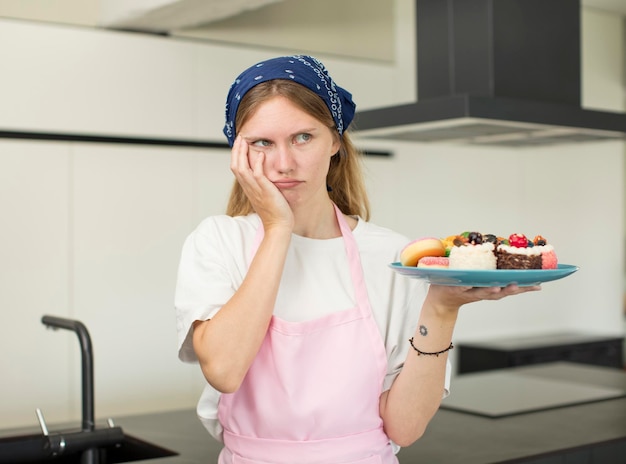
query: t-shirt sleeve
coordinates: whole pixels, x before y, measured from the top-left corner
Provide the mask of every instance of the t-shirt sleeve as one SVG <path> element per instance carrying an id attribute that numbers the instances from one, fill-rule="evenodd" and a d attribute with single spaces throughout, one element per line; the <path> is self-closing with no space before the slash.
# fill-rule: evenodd
<path id="1" fill-rule="evenodd" d="M 185 362 L 196 362 L 197 358 L 193 349 L 192 340 L 192 326 L 195 321 L 207 320 L 213 317 L 219 310 L 232 296 L 235 290 L 235 284 L 233 278 L 232 265 L 228 260 L 224 249 L 227 245 L 214 218 L 209 218 L 204 221 L 188 236 L 183 245 L 178 271 L 174 303 L 176 314 L 178 341 L 178 353 L 179 359 Z"/>

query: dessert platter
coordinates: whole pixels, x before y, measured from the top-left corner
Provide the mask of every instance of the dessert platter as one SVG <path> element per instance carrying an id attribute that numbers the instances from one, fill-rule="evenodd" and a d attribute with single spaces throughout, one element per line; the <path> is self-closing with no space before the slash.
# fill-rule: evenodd
<path id="1" fill-rule="evenodd" d="M 399 262 L 394 262 L 389 265 L 394 271 L 402 275 L 423 280 L 435 285 L 486 287 L 499 287 L 515 284 L 519 286 L 533 286 L 567 277 L 578 270 L 577 266 L 559 263 L 554 248 L 546 239 L 538 234 L 532 241 L 522 234 L 512 234 L 507 238 L 476 232 L 466 232 L 441 239 L 434 237 L 423 237 L 409 243 L 401 250 Z"/>

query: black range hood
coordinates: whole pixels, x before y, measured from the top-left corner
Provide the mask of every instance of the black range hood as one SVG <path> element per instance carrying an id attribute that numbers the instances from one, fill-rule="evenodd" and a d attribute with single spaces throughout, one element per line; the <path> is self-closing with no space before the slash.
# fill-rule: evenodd
<path id="1" fill-rule="evenodd" d="M 417 64 L 417 102 L 358 112 L 355 121 L 355 129 L 361 137 L 423 142 L 443 141 L 504 146 L 532 146 L 589 141 L 626 139 L 626 113 L 589 110 L 581 108 L 581 9 L 579 0 L 416 0 Z"/>

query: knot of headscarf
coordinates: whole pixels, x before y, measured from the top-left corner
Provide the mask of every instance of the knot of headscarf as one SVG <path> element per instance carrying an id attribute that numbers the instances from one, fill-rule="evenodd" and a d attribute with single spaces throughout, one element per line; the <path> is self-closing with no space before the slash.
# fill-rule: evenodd
<path id="1" fill-rule="evenodd" d="M 295 55 L 275 58 L 260 62 L 242 72 L 232 84 L 228 93 L 226 104 L 226 122 L 224 128 L 224 133 L 228 139 L 228 143 L 232 148 L 236 134 L 235 119 L 240 101 L 251 88 L 263 82 L 276 79 L 292 80 L 311 90 L 322 98 L 329 110 L 334 120 L 338 132 L 341 136 L 354 117 L 356 106 L 350 93 L 335 83 L 322 63 L 314 57 L 303 55 Z"/>

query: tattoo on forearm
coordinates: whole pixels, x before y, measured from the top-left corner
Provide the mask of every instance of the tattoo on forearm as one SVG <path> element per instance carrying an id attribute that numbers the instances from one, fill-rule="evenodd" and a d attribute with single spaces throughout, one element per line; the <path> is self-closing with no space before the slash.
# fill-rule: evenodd
<path id="1" fill-rule="evenodd" d="M 428 334 L 428 330 L 425 325 L 420 325 L 419 327 L 419 331 L 420 335 L 425 336 Z"/>

